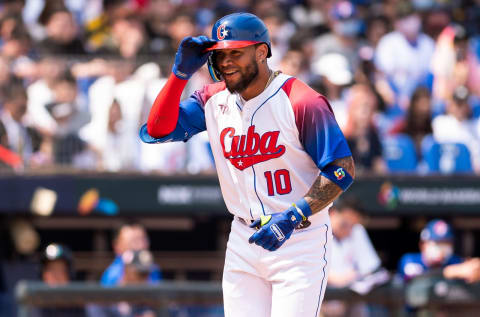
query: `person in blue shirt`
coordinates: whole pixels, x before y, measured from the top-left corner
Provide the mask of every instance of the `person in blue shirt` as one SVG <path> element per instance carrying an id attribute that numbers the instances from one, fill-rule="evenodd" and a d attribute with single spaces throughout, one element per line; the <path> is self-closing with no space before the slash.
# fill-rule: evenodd
<path id="1" fill-rule="evenodd" d="M 104 272 L 101 278 L 101 284 L 104 286 L 115 286 L 120 284 L 124 275 L 125 269 L 125 265 L 121 255 L 130 250 L 132 251 L 149 250 L 149 240 L 145 229 L 140 224 L 124 224 L 116 232 L 113 242 L 113 248 L 116 255 L 114 260 Z M 148 282 L 153 283 L 158 282 L 163 278 L 158 267 L 154 266 L 150 272 Z"/>
<path id="2" fill-rule="evenodd" d="M 476 282 L 480 280 L 480 259 L 476 258 L 465 260 L 454 254 L 454 235 L 451 226 L 445 221 L 439 219 L 435 219 L 427 223 L 426 227 L 421 231 L 419 247 L 420 247 L 420 253 L 410 253 L 403 255 L 399 263 L 398 273 L 402 278 L 406 282 L 416 277 L 430 272 L 434 270 L 440 270 L 445 278 L 450 279 L 462 279 L 470 283 Z"/>

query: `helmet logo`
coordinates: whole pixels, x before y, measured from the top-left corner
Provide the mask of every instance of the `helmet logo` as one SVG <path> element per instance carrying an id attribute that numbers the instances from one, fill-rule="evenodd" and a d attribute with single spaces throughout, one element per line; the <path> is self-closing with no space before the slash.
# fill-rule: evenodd
<path id="1" fill-rule="evenodd" d="M 217 36 L 218 40 L 224 40 L 228 34 L 228 30 L 226 28 L 226 24 L 221 24 L 217 29 Z"/>

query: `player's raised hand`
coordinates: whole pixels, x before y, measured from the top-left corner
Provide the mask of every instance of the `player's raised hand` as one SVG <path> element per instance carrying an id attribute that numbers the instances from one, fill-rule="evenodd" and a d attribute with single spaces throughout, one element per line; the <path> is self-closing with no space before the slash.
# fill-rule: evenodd
<path id="1" fill-rule="evenodd" d="M 250 225 L 251 228 L 261 228 L 249 238 L 249 243 L 254 243 L 270 251 L 275 251 L 289 238 L 296 227 L 301 223 L 303 219 L 294 206 L 293 206 L 283 212 L 265 216 L 262 216 Z"/>
<path id="2" fill-rule="evenodd" d="M 185 37 L 180 44 L 175 57 L 174 65 L 172 71 L 179 79 L 188 79 L 204 64 L 205 64 L 211 52 L 206 52 L 206 49 L 210 47 L 216 43 L 216 41 L 212 40 L 205 36 L 201 36 L 197 37 Z"/>

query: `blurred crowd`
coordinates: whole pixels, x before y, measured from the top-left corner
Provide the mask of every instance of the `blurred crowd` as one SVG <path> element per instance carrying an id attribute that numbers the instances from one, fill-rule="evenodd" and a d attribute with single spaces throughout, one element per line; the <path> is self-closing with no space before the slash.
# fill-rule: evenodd
<path id="1" fill-rule="evenodd" d="M 299 78 L 327 96 L 352 150 L 358 171 L 381 174 L 391 172 L 457 172 L 480 173 L 480 4 L 479 0 L 277 0 L 218 0 L 4 0 L 0 6 L 0 160 L 0 168 L 17 171 L 60 168 L 84 170 L 157 172 L 162 173 L 207 173 L 215 170 L 206 135 L 201 133 L 189 142 L 151 146 L 139 143 L 138 128 L 144 123 L 154 99 L 169 75 L 173 58 L 179 43 L 186 35 L 210 35 L 212 25 L 219 17 L 232 12 L 247 11 L 258 15 L 269 28 L 273 55 L 268 61 L 271 68 Z M 207 69 L 203 68 L 193 76 L 184 92 L 184 98 L 211 81 Z"/>

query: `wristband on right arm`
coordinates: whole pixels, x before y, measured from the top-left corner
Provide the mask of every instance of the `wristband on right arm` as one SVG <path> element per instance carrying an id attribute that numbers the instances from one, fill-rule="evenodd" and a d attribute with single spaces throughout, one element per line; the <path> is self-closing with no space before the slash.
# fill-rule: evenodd
<path id="1" fill-rule="evenodd" d="M 312 211 L 309 205 L 305 199 L 303 198 L 301 199 L 295 203 L 292 204 L 293 206 L 301 216 L 303 221 L 307 220 L 308 217 L 312 215 Z"/>

